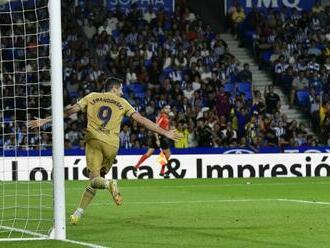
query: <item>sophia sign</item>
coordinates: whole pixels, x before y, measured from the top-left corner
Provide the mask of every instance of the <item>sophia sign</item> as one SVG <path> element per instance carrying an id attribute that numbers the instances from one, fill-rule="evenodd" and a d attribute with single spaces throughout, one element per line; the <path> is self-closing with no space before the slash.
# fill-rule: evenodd
<path id="1" fill-rule="evenodd" d="M 107 6 L 109 10 L 113 10 L 119 8 L 125 11 L 129 11 L 130 10 L 132 6 L 136 6 L 139 9 L 143 11 L 147 10 L 151 7 L 153 9 L 164 9 L 165 11 L 172 12 L 174 11 L 175 1 L 173 0 L 108 0 L 107 2 Z"/>

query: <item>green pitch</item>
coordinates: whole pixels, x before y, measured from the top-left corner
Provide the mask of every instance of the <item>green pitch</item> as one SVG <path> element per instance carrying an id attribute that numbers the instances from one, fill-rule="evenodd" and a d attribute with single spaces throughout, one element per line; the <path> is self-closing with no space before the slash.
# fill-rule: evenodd
<path id="1" fill-rule="evenodd" d="M 120 181 L 119 184 L 125 203 L 119 207 L 115 206 L 107 192 L 99 192 L 78 226 L 67 226 L 68 239 L 81 241 L 115 248 L 134 247 L 148 248 L 179 247 L 249 247 L 254 248 L 277 247 L 330 247 L 330 180 L 326 178 L 296 178 L 292 179 L 242 179 L 174 180 Z M 71 214 L 79 200 L 82 191 L 87 182 L 66 182 L 67 217 Z M 0 243 L 0 247 L 48 247 L 82 247 L 71 244 L 52 241 L 28 241 L 20 242 Z"/>

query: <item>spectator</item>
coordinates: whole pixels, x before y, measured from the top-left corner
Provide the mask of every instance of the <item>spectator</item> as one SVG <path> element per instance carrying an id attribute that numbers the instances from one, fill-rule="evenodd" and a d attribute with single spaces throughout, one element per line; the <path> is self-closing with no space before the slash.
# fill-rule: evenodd
<path id="1" fill-rule="evenodd" d="M 106 33 L 104 34 L 110 35 L 112 34 L 112 30 L 110 26 L 109 27 L 108 22 L 106 19 L 103 24 L 104 25 L 101 25 L 98 29 L 98 33 L 99 35 L 103 33 L 104 32 Z"/>
<path id="2" fill-rule="evenodd" d="M 94 25 L 93 25 L 91 20 L 88 20 L 86 24 L 83 26 L 83 30 L 87 38 L 90 40 L 93 38 L 97 31 Z"/>
<path id="3" fill-rule="evenodd" d="M 152 9 L 152 7 L 149 7 L 147 11 L 145 11 L 145 13 L 143 15 L 143 20 L 150 24 L 152 20 L 153 21 L 155 18 L 156 20 L 156 15 Z"/>
<path id="4" fill-rule="evenodd" d="M 290 103 L 291 107 L 292 107 L 294 103 L 295 97 L 297 90 L 301 90 L 308 89 L 309 83 L 305 75 L 304 71 L 299 71 L 298 76 L 293 80 L 292 85 L 290 100 Z"/>
<path id="5" fill-rule="evenodd" d="M 276 82 L 279 82 L 282 74 L 288 69 L 289 65 L 286 63 L 283 55 L 281 55 L 277 61 L 274 67 L 275 78 Z"/>
<path id="6" fill-rule="evenodd" d="M 132 146 L 132 144 L 130 144 L 130 131 L 128 126 L 126 125 L 124 125 L 120 133 L 119 137 L 120 143 L 120 147 L 128 149 L 126 148 L 128 148 Z"/>
<path id="7" fill-rule="evenodd" d="M 249 68 L 249 64 L 247 63 L 245 63 L 243 67 L 243 70 L 240 71 L 238 75 L 238 77 L 239 81 L 244 82 L 252 82 L 252 74 Z"/>
<path id="8" fill-rule="evenodd" d="M 324 8 L 321 4 L 319 0 L 317 1 L 316 2 L 313 8 L 312 7 L 312 12 L 316 14 L 318 14 L 324 11 Z"/>
<path id="9" fill-rule="evenodd" d="M 172 121 L 178 124 L 187 122 L 185 147 L 206 146 L 217 147 L 221 146 L 232 147 L 239 145 L 258 148 L 262 145 L 295 145 L 299 143 L 317 144 L 295 125 L 291 126 L 279 112 L 280 98 L 269 89 L 264 100 L 259 91 L 254 92 L 252 101 L 247 101 L 244 94 L 236 95 L 236 91 L 222 87 L 226 84 L 253 80 L 248 63 L 244 65 L 243 70 L 239 72 L 237 60 L 229 51 L 226 43 L 221 39 L 221 35 L 215 33 L 187 8 L 178 9 L 173 14 L 149 8 L 144 14 L 135 8 L 128 12 L 109 11 L 96 5 L 91 9 L 92 4 L 88 5 L 83 4 L 73 13 L 67 14 L 63 23 L 64 85 L 65 103 L 70 104 L 90 91 L 102 90 L 104 75 L 115 74 L 125 78 L 125 90 L 127 99 L 143 114 L 153 119 L 164 103 L 172 105 Z M 262 53 L 269 50 L 274 51 L 270 64 L 274 69 L 277 61 L 281 62 L 277 83 L 291 87 L 296 71 L 306 70 L 307 88 L 312 94 L 311 111 L 317 117 L 318 96 L 329 89 L 327 65 L 326 51 L 323 47 L 322 39 L 326 40 L 329 29 L 322 30 L 322 23 L 329 18 L 324 15 L 305 17 L 296 11 L 290 16 L 280 13 L 271 12 L 266 20 L 262 15 L 253 10 L 252 27 L 257 26 L 254 42 L 255 51 L 261 59 Z M 126 119 L 120 134 L 122 147 L 129 148 L 146 147 L 146 131 Z M 33 71 L 43 71 L 39 76 L 39 80 L 44 82 L 40 90 L 31 86 L 31 95 L 49 91 L 49 73 L 43 73 L 50 68 L 40 60 L 39 64 L 33 62 L 20 66 L 25 67 L 29 75 L 28 82 L 38 81 L 38 75 Z M 83 116 L 76 116 L 66 125 L 66 148 L 75 148 L 81 146 L 80 136 L 85 125 Z M 52 142 L 44 134 L 24 136 L 23 128 L 19 126 L 21 134 L 17 138 L 23 149 L 28 144 L 36 148 L 39 141 L 44 140 L 43 148 L 47 147 L 47 142 Z M 232 8 L 237 31 L 245 15 L 241 7 Z M 73 17 L 82 24 L 81 28 L 91 42 L 81 42 L 80 31 L 75 27 Z M 326 127 L 328 114 L 326 100 L 322 100 L 326 103 L 321 105 L 322 127 Z M 27 41 L 30 56 L 36 56 L 36 40 L 32 38 Z M 31 111 L 38 106 L 38 98 L 31 98 L 29 105 Z M 142 87 L 137 94 L 134 87 L 126 86 L 138 81 Z M 13 82 L 13 77 L 7 73 L 3 73 L 7 83 Z M 10 108 L 14 107 L 14 102 L 9 99 L 4 104 Z M 43 106 L 48 106 L 49 99 L 45 98 L 41 102 Z M 324 38 L 318 37 L 314 31 L 324 32 Z M 47 49 L 40 49 L 39 53 L 48 56 Z M 4 89 L 4 94 L 10 96 L 10 88 Z M 6 112 L 6 118 L 17 118 Z M 10 148 L 10 137 L 4 140 Z M 13 132 L 12 127 L 8 126 L 6 132 Z M 17 88 L 17 94 L 23 94 L 22 90 Z M 19 106 L 26 102 L 15 101 Z M 295 34 L 289 38 L 284 34 Z M 11 47 L 8 40 L 5 46 Z M 303 32 L 306 28 L 312 32 Z M 283 24 L 283 31 L 278 27 Z M 297 28 L 296 32 L 290 29 Z"/>
<path id="10" fill-rule="evenodd" d="M 182 134 L 182 138 L 176 141 L 175 142 L 174 144 L 175 148 L 187 148 L 189 147 L 188 144 L 189 130 L 188 132 L 187 124 L 185 123 L 179 122 L 176 128 L 176 129 L 178 133 Z"/>
<path id="11" fill-rule="evenodd" d="M 231 16 L 232 19 L 234 30 L 235 33 L 238 34 L 239 23 L 240 25 L 244 20 L 246 16 L 245 15 L 244 11 L 242 7 L 238 5 L 236 9 L 236 11 L 234 8 Z"/>
<path id="12" fill-rule="evenodd" d="M 247 111 L 245 107 L 242 107 L 236 111 L 238 130 L 238 134 L 237 134 L 239 139 L 241 139 L 245 134 L 245 127 L 248 122 L 249 119 Z"/>
<path id="13" fill-rule="evenodd" d="M 189 124 L 188 127 L 188 145 L 189 149 L 191 147 L 196 147 L 198 145 L 196 136 L 198 135 L 195 133 L 193 124 Z"/>
<path id="14" fill-rule="evenodd" d="M 218 116 L 224 116 L 228 117 L 230 112 L 230 105 L 229 98 L 225 92 L 223 87 L 220 87 L 220 89 L 217 96 L 216 101 L 216 108 Z"/>
<path id="15" fill-rule="evenodd" d="M 129 85 L 129 84 L 137 82 L 137 76 L 135 72 L 133 71 L 132 67 L 128 67 L 126 71 L 126 84 Z"/>
<path id="16" fill-rule="evenodd" d="M 279 95 L 274 92 L 274 86 L 272 85 L 267 85 L 269 86 L 265 86 L 265 92 L 264 92 L 266 107 L 266 113 L 268 114 L 272 114 L 280 109 L 280 99 Z M 267 90 L 268 88 L 268 92 Z"/>
<path id="17" fill-rule="evenodd" d="M 79 146 L 80 142 L 80 139 L 82 139 L 82 135 L 81 132 L 78 131 L 78 128 L 76 123 L 72 123 L 70 130 L 67 133 L 66 131 L 65 139 L 67 139 L 72 145 L 73 146 Z M 47 141 L 45 138 L 45 145 Z"/>
<path id="18" fill-rule="evenodd" d="M 212 132 L 211 128 L 207 126 L 203 118 L 201 118 L 197 120 L 197 126 L 196 133 L 198 134 L 197 139 L 198 146 L 203 147 L 211 147 L 212 145 Z"/>
<path id="19" fill-rule="evenodd" d="M 195 91 L 192 86 L 192 83 L 188 83 L 186 84 L 186 88 L 187 89 L 183 90 L 184 97 L 188 99 L 189 100 L 191 100 L 193 96 L 193 94 Z"/>
<path id="20" fill-rule="evenodd" d="M 237 140 L 237 133 L 235 129 L 233 129 L 232 124 L 231 122 L 227 122 L 226 127 L 226 128 L 221 131 L 221 137 L 225 146 L 226 144 L 227 146 Z"/>

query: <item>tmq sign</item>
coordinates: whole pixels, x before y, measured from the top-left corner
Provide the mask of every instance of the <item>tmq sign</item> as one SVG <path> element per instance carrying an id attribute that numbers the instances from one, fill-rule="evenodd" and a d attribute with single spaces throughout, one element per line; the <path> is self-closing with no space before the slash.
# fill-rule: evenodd
<path id="1" fill-rule="evenodd" d="M 311 10 L 314 5 L 316 1 L 316 0 L 266 0 L 239 0 L 240 4 L 246 9 L 249 9 L 255 6 L 258 8 L 278 8 L 283 7 L 292 8 L 296 9 L 300 11 L 305 10 Z M 234 1 L 230 1 L 228 2 L 232 2 Z"/>

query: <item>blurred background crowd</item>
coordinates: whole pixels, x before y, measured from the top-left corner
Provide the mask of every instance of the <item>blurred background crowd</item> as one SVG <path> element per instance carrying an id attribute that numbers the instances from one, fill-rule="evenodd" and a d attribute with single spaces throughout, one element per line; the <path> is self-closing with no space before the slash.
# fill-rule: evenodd
<path id="1" fill-rule="evenodd" d="M 216 33 L 195 14 L 187 8 L 183 1 L 177 1 L 174 13 L 149 8 L 142 12 L 133 5 L 129 12 L 120 10 L 108 11 L 103 5 L 103 1 L 88 1 L 76 4 L 68 0 L 62 2 L 63 54 L 64 104 L 71 104 L 92 91 L 103 91 L 103 80 L 110 75 L 120 76 L 124 81 L 124 97 L 143 115 L 154 121 L 161 108 L 167 104 L 171 106 L 171 126 L 183 134 L 183 138 L 172 145 L 177 148 L 198 147 L 248 147 L 257 150 L 261 147 L 288 147 L 330 145 L 330 111 L 329 88 L 330 52 L 330 9 L 316 5 L 311 12 L 301 12 L 284 9 L 261 12 L 255 9 L 248 14 L 236 3 L 229 9 L 228 22 L 231 31 L 244 46 L 250 48 L 261 68 L 267 69 L 272 73 L 273 83 L 266 86 L 263 92 L 256 90 L 253 83 L 253 76 L 248 64 L 241 64 L 230 52 L 220 33 Z M 15 147 L 23 149 L 48 149 L 51 143 L 50 127 L 43 128 L 40 133 L 26 130 L 24 123 L 34 116 L 43 116 L 49 114 L 49 68 L 47 40 L 48 36 L 22 38 L 17 40 L 1 37 L 2 48 L 18 47 L 20 43 L 28 47 L 20 53 L 23 62 L 16 64 L 3 62 L 2 95 L 3 122 L 0 141 L 5 150 Z M 125 148 L 144 148 L 151 133 L 131 120 L 125 118 L 120 135 L 120 147 Z M 83 147 L 83 131 L 86 124 L 82 113 L 65 121 L 65 148 L 70 149 Z M 287 93 L 292 109 L 298 106 L 310 114 L 310 123 L 300 123 L 288 120 L 286 114 L 280 111 L 281 99 L 274 91 L 274 85 L 281 86 Z M 39 32 L 47 27 L 33 23 L 35 17 L 46 19 L 47 13 L 40 11 L 27 18 L 32 24 L 24 25 L 14 34 L 23 34 L 29 32 L 26 27 Z M 311 124 L 314 128 L 316 135 L 306 131 Z M 15 21 L 27 21 L 21 16 L 16 16 Z M 1 24 L 9 16 L 1 15 Z M 21 78 L 18 71 L 27 70 Z M 7 35 L 13 34 L 8 25 Z M 30 61 L 27 56 L 32 56 Z"/>
<path id="2" fill-rule="evenodd" d="M 283 7 L 277 10 L 273 9 L 266 9 L 262 11 L 252 8 L 252 12 L 246 13 L 235 0 L 232 7 L 229 11 L 228 20 L 231 32 L 240 40 L 241 46 L 249 48 L 258 62 L 261 69 L 267 69 L 272 75 L 274 84 L 280 87 L 285 91 L 290 103 L 291 108 L 299 108 L 309 116 L 314 131 L 320 136 L 323 143 L 329 145 L 330 143 L 330 76 L 330 6 L 321 6 L 320 1 L 316 1 L 315 5 L 311 11 L 300 11 Z"/>

